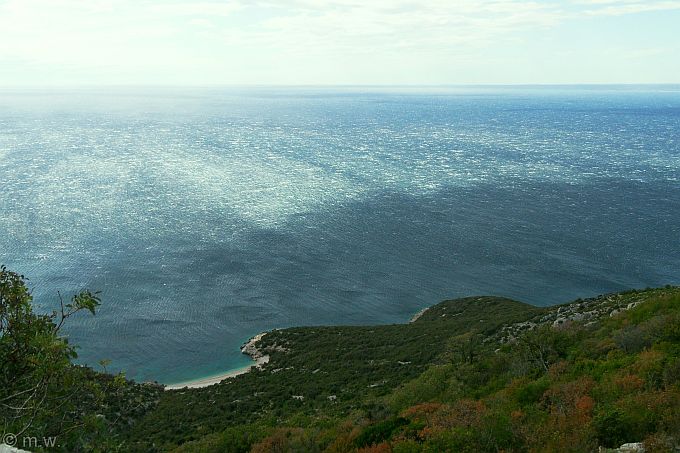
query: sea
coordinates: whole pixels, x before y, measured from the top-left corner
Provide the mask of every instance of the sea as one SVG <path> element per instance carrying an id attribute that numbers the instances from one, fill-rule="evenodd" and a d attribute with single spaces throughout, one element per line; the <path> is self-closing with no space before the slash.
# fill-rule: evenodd
<path id="1" fill-rule="evenodd" d="M 293 326 L 405 323 L 416 311 L 445 299 L 476 295 L 499 295 L 542 306 L 623 290 L 680 283 L 680 86 L 272 87 L 173 88 L 129 87 L 0 90 L 0 264 L 27 276 L 37 312 L 49 312 L 80 289 L 99 291 L 103 303 L 96 314 L 71 318 L 64 333 L 80 348 L 78 362 L 99 368 L 98 360 L 112 360 L 108 371 L 121 371 L 134 380 L 172 383 L 229 371 L 251 363 L 238 348 L 257 332 Z"/>

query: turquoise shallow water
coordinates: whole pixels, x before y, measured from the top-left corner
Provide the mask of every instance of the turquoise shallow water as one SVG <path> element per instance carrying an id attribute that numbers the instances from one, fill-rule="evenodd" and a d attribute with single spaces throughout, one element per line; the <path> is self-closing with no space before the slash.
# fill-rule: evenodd
<path id="1" fill-rule="evenodd" d="M 66 294 L 84 287 L 102 291 L 104 304 L 96 318 L 81 317 L 70 326 L 69 335 L 81 346 L 80 361 L 92 364 L 104 357 L 135 379 L 174 382 L 230 370 L 249 363 L 237 348 L 251 336 L 266 329 L 296 325 L 385 323 L 402 322 L 419 309 L 447 298 L 477 294 L 496 294 L 545 305 L 616 290 L 680 282 L 680 88 L 646 87 L 383 89 L 140 89 L 0 92 L 0 262 L 28 276 L 41 310 L 54 306 L 57 289 Z"/>

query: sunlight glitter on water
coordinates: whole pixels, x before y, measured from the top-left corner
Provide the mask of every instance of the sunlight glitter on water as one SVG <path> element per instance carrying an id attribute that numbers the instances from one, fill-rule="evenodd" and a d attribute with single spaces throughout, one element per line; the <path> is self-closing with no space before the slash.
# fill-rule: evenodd
<path id="1" fill-rule="evenodd" d="M 680 235 L 673 219 L 680 217 L 680 94 L 651 91 L 489 91 L 474 93 L 352 93 L 331 91 L 299 92 L 139 92 L 121 96 L 98 91 L 48 94 L 38 100 L 21 93 L 0 92 L 0 261 L 30 276 L 39 306 L 49 308 L 56 293 L 87 287 L 103 290 L 105 304 L 97 318 L 79 320 L 70 333 L 82 345 L 81 360 L 91 363 L 106 356 L 132 377 L 179 381 L 243 365 L 239 343 L 261 330 L 288 325 L 404 321 L 416 310 L 446 297 L 494 293 L 545 305 L 610 290 L 677 282 L 680 252 L 672 246 Z M 176 354 L 185 354 L 189 359 L 178 365 Z"/>

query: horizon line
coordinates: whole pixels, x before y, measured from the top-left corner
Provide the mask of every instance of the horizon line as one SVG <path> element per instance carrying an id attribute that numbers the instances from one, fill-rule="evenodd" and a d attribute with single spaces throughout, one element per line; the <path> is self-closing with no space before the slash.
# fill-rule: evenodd
<path id="1" fill-rule="evenodd" d="M 246 83 L 240 84 L 236 83 L 214 84 L 158 84 L 142 83 L 100 84 L 93 83 L 81 84 L 60 84 L 50 85 L 46 84 L 16 85 L 0 85 L 0 91 L 22 89 L 82 89 L 105 88 L 474 88 L 497 87 L 501 88 L 526 87 L 656 87 L 665 87 L 669 86 L 680 87 L 680 82 L 580 82 L 578 83 L 462 83 L 440 84 L 268 84 Z"/>

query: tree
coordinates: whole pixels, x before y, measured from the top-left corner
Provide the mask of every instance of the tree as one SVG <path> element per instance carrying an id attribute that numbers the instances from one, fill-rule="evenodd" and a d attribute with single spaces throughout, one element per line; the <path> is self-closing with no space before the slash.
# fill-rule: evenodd
<path id="1" fill-rule="evenodd" d="M 551 366 L 566 356 L 567 351 L 573 342 L 575 334 L 573 330 L 557 330 L 549 326 L 545 326 L 534 330 L 527 332 L 519 337 L 517 341 L 517 350 L 522 358 L 527 364 L 529 369 L 537 370 L 541 373 L 547 373 Z"/>
<path id="2" fill-rule="evenodd" d="M 59 294 L 60 309 L 48 315 L 34 313 L 31 306 L 32 298 L 23 276 L 7 270 L 4 265 L 0 269 L 0 434 L 12 433 L 18 437 L 29 432 L 60 434 L 82 423 L 69 405 L 72 400 L 70 396 L 79 391 L 79 373 L 73 373 L 72 359 L 77 357 L 75 348 L 59 334 L 66 321 L 77 313 L 85 310 L 93 314 L 101 302 L 96 292 L 83 291 L 73 296 L 67 304 Z"/>

